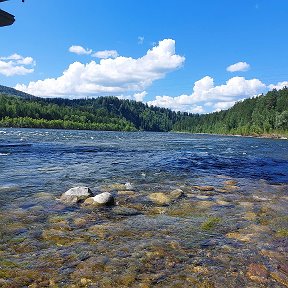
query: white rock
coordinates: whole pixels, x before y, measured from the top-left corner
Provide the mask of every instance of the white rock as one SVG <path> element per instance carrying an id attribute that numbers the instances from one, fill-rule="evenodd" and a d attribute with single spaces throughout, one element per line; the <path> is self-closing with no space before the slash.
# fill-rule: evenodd
<path id="1" fill-rule="evenodd" d="M 70 189 L 61 195 L 60 200 L 60 201 L 73 204 L 74 203 L 78 203 L 78 202 L 86 199 L 89 197 L 93 196 L 93 194 L 90 189 L 91 188 L 80 186 L 78 187 L 74 187 Z"/>
<path id="2" fill-rule="evenodd" d="M 85 200 L 84 205 L 91 205 L 104 206 L 113 205 L 115 203 L 114 198 L 111 193 L 107 192 L 105 192 L 100 194 L 99 194 L 93 197 L 90 197 Z"/>
<path id="3" fill-rule="evenodd" d="M 134 189 L 133 185 L 129 182 L 127 182 L 126 184 L 125 182 L 125 186 L 126 190 L 133 190 Z"/>

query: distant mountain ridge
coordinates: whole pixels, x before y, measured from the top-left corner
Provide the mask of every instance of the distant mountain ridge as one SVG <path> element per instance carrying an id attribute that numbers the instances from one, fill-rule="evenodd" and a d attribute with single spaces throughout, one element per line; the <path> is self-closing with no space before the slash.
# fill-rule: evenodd
<path id="1" fill-rule="evenodd" d="M 20 97 L 24 99 L 34 99 L 38 97 L 32 95 L 18 90 L 13 88 L 1 85 L 0 86 L 0 94 L 4 94 L 14 96 Z"/>

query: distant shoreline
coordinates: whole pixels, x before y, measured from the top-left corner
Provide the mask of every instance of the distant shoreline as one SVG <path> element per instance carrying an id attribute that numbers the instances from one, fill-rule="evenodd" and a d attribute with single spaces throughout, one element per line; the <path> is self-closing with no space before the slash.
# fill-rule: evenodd
<path id="1" fill-rule="evenodd" d="M 237 137 L 253 138 L 266 139 L 287 140 L 288 140 L 288 137 L 285 136 L 280 134 L 273 134 L 253 135 L 249 135 L 231 134 L 203 133 L 195 133 L 187 131 L 169 131 L 165 132 L 161 131 L 156 131 L 138 130 L 134 131 L 116 130 L 102 130 L 82 129 L 70 129 L 56 128 L 36 127 L 10 127 L 0 126 L 0 128 L 7 129 L 32 129 L 49 130 L 53 130 L 74 131 L 86 131 L 107 132 L 122 132 L 133 133 L 141 132 L 162 133 L 174 133 L 181 134 L 202 135 L 220 136 Z"/>
<path id="2" fill-rule="evenodd" d="M 221 136 L 238 137 L 252 138 L 269 139 L 275 139 L 284 140 L 288 140 L 288 137 L 282 135 L 272 134 L 254 135 L 249 135 L 231 134 L 226 134 L 208 133 L 191 133 L 189 134 L 202 135 L 208 135 Z M 175 132 L 178 133 L 183 133 L 183 132 Z M 187 133 L 189 133 L 188 131 Z"/>

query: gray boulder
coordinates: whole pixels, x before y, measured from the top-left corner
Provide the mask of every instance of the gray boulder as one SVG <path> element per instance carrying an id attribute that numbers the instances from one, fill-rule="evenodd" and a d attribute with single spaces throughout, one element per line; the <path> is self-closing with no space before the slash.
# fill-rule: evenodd
<path id="1" fill-rule="evenodd" d="M 86 205 L 104 206 L 108 206 L 113 205 L 115 204 L 115 200 L 111 193 L 107 192 L 103 192 L 103 193 L 97 195 L 93 197 L 90 197 L 85 200 L 83 204 Z"/>
<path id="2" fill-rule="evenodd" d="M 61 195 L 60 200 L 61 201 L 68 204 L 73 204 L 84 201 L 86 199 L 89 197 L 93 196 L 93 194 L 90 189 L 91 188 L 81 186 L 79 187 L 74 187 L 70 189 Z"/>

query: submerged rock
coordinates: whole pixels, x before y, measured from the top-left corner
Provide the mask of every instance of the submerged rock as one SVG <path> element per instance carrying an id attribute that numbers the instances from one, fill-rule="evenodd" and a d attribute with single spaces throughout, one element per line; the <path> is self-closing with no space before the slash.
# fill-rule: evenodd
<path id="1" fill-rule="evenodd" d="M 198 208 L 196 209 L 200 209 L 203 210 L 208 209 L 214 205 L 215 205 L 215 203 L 211 201 L 197 201 L 194 205 Z"/>
<path id="2" fill-rule="evenodd" d="M 203 200 L 210 200 L 211 198 L 211 196 L 203 195 L 199 195 L 195 196 L 196 199 Z M 194 198 L 194 193 L 193 196 Z"/>
<path id="3" fill-rule="evenodd" d="M 116 215 L 123 216 L 133 216 L 141 214 L 141 212 L 137 210 L 132 208 L 122 207 L 115 207 L 113 210 L 113 211 Z"/>
<path id="4" fill-rule="evenodd" d="M 162 207 L 156 206 L 158 207 L 154 207 L 148 211 L 148 215 L 151 215 L 164 214 L 168 211 L 167 208 L 168 207 Z"/>
<path id="5" fill-rule="evenodd" d="M 260 283 L 266 283 L 268 280 L 269 273 L 266 267 L 262 264 L 253 263 L 249 265 L 247 273 L 247 277 L 251 279 L 253 281 Z"/>
<path id="6" fill-rule="evenodd" d="M 215 189 L 215 187 L 213 186 L 193 186 L 194 189 L 198 189 L 196 190 L 207 192 L 216 190 Z"/>
<path id="7" fill-rule="evenodd" d="M 168 205 L 172 202 L 180 198 L 184 195 L 184 192 L 180 189 L 175 189 L 168 194 L 168 193 L 159 192 L 151 193 L 148 197 L 150 200 L 156 204 L 161 205 Z"/>
<path id="8" fill-rule="evenodd" d="M 158 192 L 154 193 L 151 193 L 148 197 L 150 200 L 156 204 L 161 205 L 166 205 L 170 204 L 170 203 L 172 200 L 169 196 L 162 192 Z"/>
<path id="9" fill-rule="evenodd" d="M 93 197 L 90 197 L 85 200 L 83 204 L 86 205 L 104 206 L 108 206 L 113 205 L 115 204 L 115 200 L 111 193 L 107 192 L 103 192 L 103 193 L 97 195 Z"/>
<path id="10" fill-rule="evenodd" d="M 234 205 L 230 202 L 228 202 L 224 200 L 218 199 L 217 201 L 216 199 L 216 204 L 222 206 L 227 206 Z"/>
<path id="11" fill-rule="evenodd" d="M 249 221 L 253 221 L 256 220 L 257 216 L 257 214 L 253 212 L 249 211 L 245 213 L 243 217 L 245 219 Z"/>
<path id="12" fill-rule="evenodd" d="M 115 191 L 115 190 L 119 191 L 128 190 L 125 185 L 126 184 L 117 183 L 113 183 L 115 184 L 111 184 L 107 186 L 106 185 L 102 187 L 102 189 L 100 190 L 105 191 Z"/>
<path id="13" fill-rule="evenodd" d="M 50 229 L 44 230 L 41 235 L 43 240 L 48 242 L 53 243 L 59 246 L 70 246 L 75 244 L 76 243 L 82 243 L 86 241 L 85 237 L 79 236 L 74 235 L 72 232 L 59 229 L 51 228 Z"/>
<path id="14" fill-rule="evenodd" d="M 233 239 L 244 242 L 251 242 L 251 239 L 255 236 L 252 233 L 248 234 L 243 234 L 239 232 L 230 232 L 226 234 L 226 237 L 232 239 Z"/>
<path id="15" fill-rule="evenodd" d="M 70 189 L 61 195 L 60 200 L 61 201 L 65 203 L 72 204 L 74 204 L 80 202 L 88 198 L 89 197 L 93 196 L 93 194 L 90 189 L 91 188 L 85 187 L 80 186 L 78 187 L 74 187 Z"/>
<path id="16" fill-rule="evenodd" d="M 231 186 L 237 185 L 238 182 L 235 180 L 231 180 L 233 179 L 224 181 L 224 185 Z"/>
<path id="17" fill-rule="evenodd" d="M 118 193 L 117 194 L 121 196 L 131 196 L 132 197 L 136 196 L 136 195 L 135 191 L 127 190 L 123 190 L 125 191 L 118 191 Z"/>
<path id="18" fill-rule="evenodd" d="M 10 184 L 8 185 L 0 186 L 0 192 L 15 192 L 19 190 L 21 188 L 17 185 L 12 185 L 14 184 L 10 185 Z"/>
<path id="19" fill-rule="evenodd" d="M 40 192 L 35 194 L 34 193 L 34 197 L 41 200 L 52 200 L 56 197 L 55 196 L 49 193 L 44 192 Z"/>
<path id="20" fill-rule="evenodd" d="M 240 187 L 235 185 L 225 185 L 224 188 L 225 191 L 226 189 L 226 192 L 230 192 L 228 193 L 236 191 L 240 189 Z"/>
<path id="21" fill-rule="evenodd" d="M 172 198 L 174 200 L 178 199 L 184 195 L 184 192 L 180 189 L 176 189 L 171 192 L 170 193 L 170 198 Z"/>

